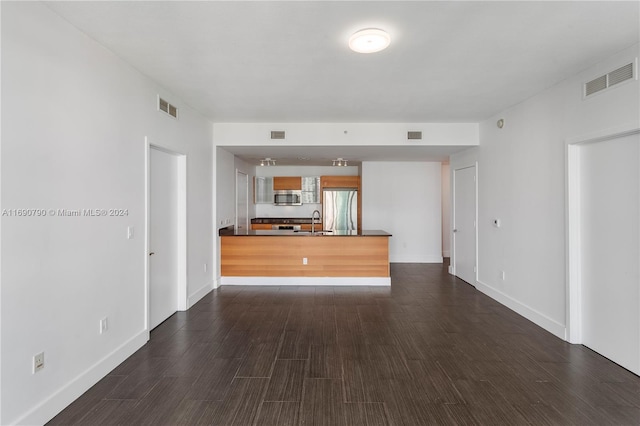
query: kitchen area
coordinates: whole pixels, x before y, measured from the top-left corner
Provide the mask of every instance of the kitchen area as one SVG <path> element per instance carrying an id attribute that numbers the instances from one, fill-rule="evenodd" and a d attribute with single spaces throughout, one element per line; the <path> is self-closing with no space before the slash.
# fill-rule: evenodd
<path id="1" fill-rule="evenodd" d="M 343 231 L 357 231 L 360 227 L 361 197 L 357 196 L 361 191 L 360 176 L 354 176 L 254 176 L 254 200 L 258 217 L 251 219 L 250 230 L 283 230 L 324 232 Z M 282 217 L 283 207 L 292 212 L 290 217 Z M 269 212 L 264 216 L 258 215 L 263 211 Z M 315 209 L 309 214 L 311 208 Z M 274 205 L 274 209 L 268 208 Z"/>
<path id="2" fill-rule="evenodd" d="M 226 227 L 220 230 L 221 284 L 230 285 L 287 285 L 390 285 L 388 241 L 391 234 L 382 230 L 363 230 L 361 225 L 362 197 L 361 179 L 359 175 L 285 176 L 271 176 L 258 174 L 264 168 L 258 165 L 251 184 L 252 203 L 256 213 L 247 226 Z"/>

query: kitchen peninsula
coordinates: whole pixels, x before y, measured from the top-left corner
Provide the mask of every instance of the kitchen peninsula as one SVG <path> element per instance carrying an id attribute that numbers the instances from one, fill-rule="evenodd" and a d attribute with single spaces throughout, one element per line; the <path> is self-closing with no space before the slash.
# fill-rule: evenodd
<path id="1" fill-rule="evenodd" d="M 314 233 L 307 231 L 281 230 L 254 230 L 238 232 L 231 231 L 221 231 L 221 284 L 226 285 L 375 285 L 390 286 L 388 238 L 392 235 L 384 231 L 322 231 Z"/>

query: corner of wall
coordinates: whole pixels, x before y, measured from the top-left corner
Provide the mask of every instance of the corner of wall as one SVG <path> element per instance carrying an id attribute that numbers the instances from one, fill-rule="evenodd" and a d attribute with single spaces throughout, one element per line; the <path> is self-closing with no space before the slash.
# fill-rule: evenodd
<path id="1" fill-rule="evenodd" d="M 188 297 L 188 302 L 187 309 L 189 309 L 193 306 L 211 291 L 216 288 L 215 281 L 213 280 L 206 283 Z"/>
<path id="2" fill-rule="evenodd" d="M 566 340 L 566 326 L 550 318 L 536 310 L 524 304 L 494 288 L 480 281 L 476 281 L 476 289 L 497 301 L 517 313 L 561 339 Z"/>
<path id="3" fill-rule="evenodd" d="M 78 376 L 67 383 L 61 388 L 21 417 L 9 422 L 9 424 L 44 424 L 50 420 L 59 413 L 62 409 L 70 404 L 124 361 L 139 349 L 146 344 L 149 339 L 149 330 L 143 330 L 137 334 L 93 365 Z"/>

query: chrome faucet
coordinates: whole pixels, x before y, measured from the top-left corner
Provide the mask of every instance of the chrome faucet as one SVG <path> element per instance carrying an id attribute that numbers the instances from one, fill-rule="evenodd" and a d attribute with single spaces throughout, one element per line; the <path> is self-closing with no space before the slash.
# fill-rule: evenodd
<path id="1" fill-rule="evenodd" d="M 316 214 L 317 212 L 317 218 L 321 223 L 321 215 L 319 211 L 320 210 L 314 210 L 312 214 L 311 232 L 314 233 L 315 233 Z"/>

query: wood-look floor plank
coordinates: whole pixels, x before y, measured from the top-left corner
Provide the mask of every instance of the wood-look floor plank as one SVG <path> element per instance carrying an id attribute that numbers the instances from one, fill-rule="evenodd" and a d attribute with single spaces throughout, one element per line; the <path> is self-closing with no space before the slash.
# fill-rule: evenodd
<path id="1" fill-rule="evenodd" d="M 351 426 L 386 426 L 391 424 L 387 416 L 384 405 L 383 403 L 344 403 L 345 411 L 345 424 Z"/>
<path id="2" fill-rule="evenodd" d="M 325 426 L 347 426 L 345 412 L 345 405 L 342 399 L 342 388 L 340 379 L 308 379 L 304 379 L 304 387 L 300 423 L 302 425 Z"/>
<path id="3" fill-rule="evenodd" d="M 278 355 L 278 359 L 308 359 L 311 343 L 311 333 L 309 329 L 304 331 L 285 331 L 283 341 Z"/>
<path id="4" fill-rule="evenodd" d="M 264 401 L 261 406 L 256 423 L 256 426 L 298 426 L 299 420 L 300 402 L 268 402 Z"/>
<path id="5" fill-rule="evenodd" d="M 238 377 L 270 377 L 279 347 L 279 342 L 272 341 L 267 343 L 258 343 L 251 345 L 247 352 L 247 356 L 244 359 L 236 375 Z"/>
<path id="6" fill-rule="evenodd" d="M 331 344 L 327 345 L 312 345 L 310 351 L 309 368 L 307 377 L 312 378 L 342 378 L 342 366 L 339 347 L 335 344 Z"/>
<path id="7" fill-rule="evenodd" d="M 91 388 L 48 423 L 50 426 L 73 425 L 78 424 L 83 417 L 102 400 L 118 385 L 124 380 L 126 376 L 114 376 L 108 375 L 103 379 Z"/>
<path id="8" fill-rule="evenodd" d="M 193 383 L 194 377 L 165 377 L 161 378 L 155 387 L 137 404 L 135 408 L 125 419 L 124 424 L 130 424 L 150 426 L 169 424 L 169 420 L 177 410 Z"/>
<path id="9" fill-rule="evenodd" d="M 109 400 L 103 399 L 98 402 L 86 415 L 79 420 L 76 424 L 81 425 L 112 426 L 130 424 L 126 422 L 129 416 L 134 413 L 138 401 L 134 400 Z"/>
<path id="10" fill-rule="evenodd" d="M 377 364 L 373 361 L 369 360 L 351 359 L 343 359 L 343 374 L 344 400 L 347 402 L 384 402 L 384 397 L 385 391 L 383 388 L 382 382 L 377 373 Z"/>
<path id="11" fill-rule="evenodd" d="M 192 385 L 186 396 L 186 399 L 216 401 L 223 400 L 226 396 L 231 386 L 233 380 L 242 362 L 242 359 L 217 359 L 213 358 L 207 360 L 202 364 L 203 372 Z"/>
<path id="12" fill-rule="evenodd" d="M 183 399 L 179 404 L 172 409 L 170 414 L 166 418 L 162 420 L 166 425 L 185 426 L 190 426 L 198 424 L 200 420 L 203 416 L 207 409 L 210 401 L 200 400 L 195 400 Z"/>
<path id="13" fill-rule="evenodd" d="M 275 363 L 273 372 L 264 399 L 265 401 L 274 402 L 299 402 L 302 397 L 302 388 L 307 364 L 307 360 L 284 360 L 278 359 Z"/>
<path id="14" fill-rule="evenodd" d="M 200 424 L 221 425 L 251 425 L 256 421 L 262 399 L 269 379 L 257 378 L 236 378 L 232 384 L 231 389 L 226 397 L 223 401 L 218 401 L 210 405 L 203 416 L 199 421 Z"/>
<path id="15" fill-rule="evenodd" d="M 250 337 L 248 331 L 229 331 L 229 332 L 223 341 L 219 346 L 215 356 L 217 358 L 225 359 L 240 358 L 244 358 L 246 355 L 250 345 Z"/>

